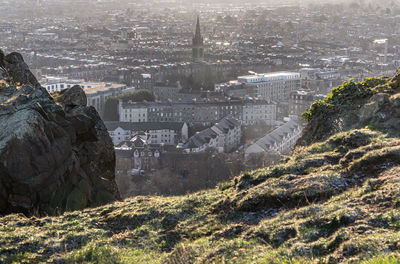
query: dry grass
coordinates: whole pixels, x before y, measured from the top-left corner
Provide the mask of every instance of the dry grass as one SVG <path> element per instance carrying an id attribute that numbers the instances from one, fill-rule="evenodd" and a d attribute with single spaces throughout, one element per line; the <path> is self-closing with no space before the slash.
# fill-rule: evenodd
<path id="1" fill-rule="evenodd" d="M 339 262 L 398 263 L 399 259 L 394 256 L 400 251 L 400 162 L 397 158 L 398 139 L 379 132 L 363 129 L 338 134 L 325 141 L 297 151 L 295 155 L 284 163 L 272 167 L 243 174 L 216 189 L 196 193 L 191 195 L 172 197 L 136 197 L 102 207 L 67 213 L 58 217 L 26 218 L 21 215 L 11 215 L 0 218 L 0 263 L 219 263 L 335 263 Z M 382 252 L 391 252 L 392 257 L 382 256 Z"/>

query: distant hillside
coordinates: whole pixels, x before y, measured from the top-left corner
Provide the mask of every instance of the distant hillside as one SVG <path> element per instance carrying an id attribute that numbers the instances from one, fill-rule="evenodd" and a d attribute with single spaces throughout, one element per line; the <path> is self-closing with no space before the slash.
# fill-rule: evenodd
<path id="1" fill-rule="evenodd" d="M 374 263 L 399 263 L 400 259 L 395 256 L 400 253 L 400 155 L 400 140 L 399 136 L 400 110 L 399 75 L 391 79 L 369 79 L 362 83 L 349 82 L 334 90 L 325 101 L 314 104 L 305 116 L 310 122 L 293 156 L 281 164 L 243 174 L 215 189 L 177 197 L 136 197 L 101 207 L 68 213 L 58 217 L 26 218 L 20 215 L 10 215 L 0 219 L 0 262 L 93 263 L 339 263 L 357 262 Z"/>

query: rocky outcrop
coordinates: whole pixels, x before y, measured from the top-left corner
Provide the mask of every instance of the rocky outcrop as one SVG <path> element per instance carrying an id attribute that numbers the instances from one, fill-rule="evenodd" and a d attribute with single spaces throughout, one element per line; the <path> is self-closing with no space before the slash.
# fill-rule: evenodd
<path id="1" fill-rule="evenodd" d="M 14 83 L 22 85 L 22 84 L 29 85 L 36 87 L 40 86 L 40 85 L 35 76 L 30 71 L 28 66 L 24 61 L 21 54 L 17 53 L 18 52 L 13 52 L 4 57 L 3 63 L 6 70 Z"/>
<path id="2" fill-rule="evenodd" d="M 297 141 L 297 145 L 304 146 L 325 140 L 332 135 L 345 131 L 363 128 L 366 126 L 376 129 L 384 130 L 388 132 L 399 129 L 400 112 L 398 107 L 399 103 L 400 81 L 400 71 L 391 79 L 383 77 L 377 78 L 368 78 L 361 82 L 357 82 L 351 80 L 332 90 L 330 94 L 322 101 L 315 102 L 307 112 L 303 115 L 308 122 L 304 130 L 301 138 Z"/>
<path id="3" fill-rule="evenodd" d="M 20 212 L 30 215 L 56 214 L 68 210 L 76 210 L 91 206 L 95 206 L 119 199 L 119 194 L 114 180 L 115 156 L 112 142 L 102 121 L 95 109 L 86 105 L 86 97 L 79 85 L 63 91 L 53 97 L 41 86 L 31 72 L 20 54 L 12 53 L 4 57 L 4 65 L 0 75 L 0 214 Z"/>
<path id="4" fill-rule="evenodd" d="M 4 67 L 4 59 L 5 55 L 3 51 L 1 49 L 0 52 L 0 67 Z"/>

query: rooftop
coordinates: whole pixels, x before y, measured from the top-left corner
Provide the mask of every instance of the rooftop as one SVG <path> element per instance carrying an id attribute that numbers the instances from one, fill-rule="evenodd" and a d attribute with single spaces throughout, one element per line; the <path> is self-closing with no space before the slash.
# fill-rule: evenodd
<path id="1" fill-rule="evenodd" d="M 121 84 L 116 84 L 98 83 L 82 83 L 79 85 L 83 86 L 87 85 L 92 86 L 93 84 L 93 87 L 84 89 L 85 93 L 87 94 L 91 94 L 99 92 L 106 91 L 110 89 L 114 89 L 122 87 L 127 85 Z"/>
<path id="2" fill-rule="evenodd" d="M 294 130 L 300 127 L 300 125 L 295 122 L 291 120 L 273 131 L 257 141 L 255 144 L 259 146 L 266 151 L 269 151 L 271 146 L 273 146 L 277 143 L 281 141 L 285 134 L 290 133 Z"/>
<path id="3" fill-rule="evenodd" d="M 185 123 L 181 122 L 104 122 L 106 126 L 108 131 L 113 131 L 117 129 L 117 128 L 121 128 L 124 130 L 138 131 L 159 130 L 163 129 L 178 130 L 176 131 L 181 130 Z"/>
<path id="4" fill-rule="evenodd" d="M 238 81 L 242 83 L 251 83 L 266 82 L 279 81 L 283 80 L 300 79 L 300 74 L 296 72 L 276 72 L 272 73 L 256 74 L 252 75 L 240 76 L 238 77 Z"/>

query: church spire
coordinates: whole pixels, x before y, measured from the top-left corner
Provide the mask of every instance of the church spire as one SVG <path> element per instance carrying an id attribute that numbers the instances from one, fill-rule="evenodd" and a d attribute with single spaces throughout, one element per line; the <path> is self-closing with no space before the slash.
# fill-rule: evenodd
<path id="1" fill-rule="evenodd" d="M 198 15 L 197 17 L 197 21 L 196 25 L 195 38 L 197 40 L 202 40 L 201 34 L 200 23 L 200 19 Z"/>
<path id="2" fill-rule="evenodd" d="M 195 33 L 192 44 L 192 50 L 193 60 L 196 61 L 200 61 L 203 59 L 204 53 L 204 47 L 203 38 L 201 35 L 200 20 L 199 16 L 197 16 L 197 20 Z"/>

